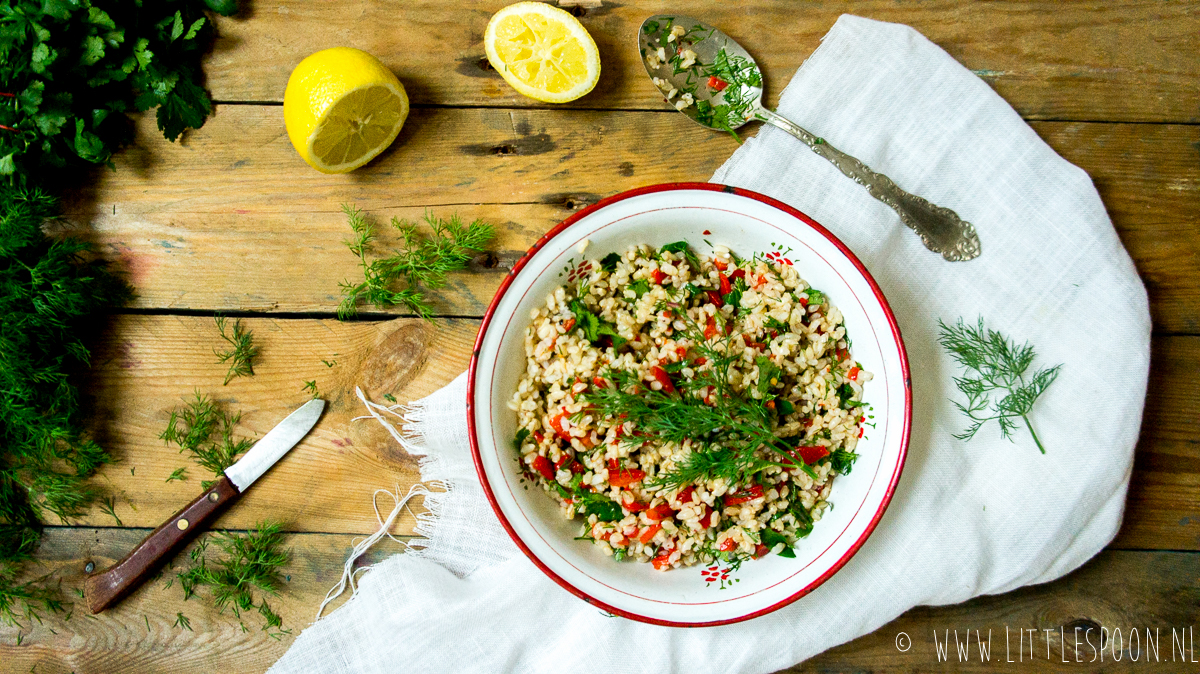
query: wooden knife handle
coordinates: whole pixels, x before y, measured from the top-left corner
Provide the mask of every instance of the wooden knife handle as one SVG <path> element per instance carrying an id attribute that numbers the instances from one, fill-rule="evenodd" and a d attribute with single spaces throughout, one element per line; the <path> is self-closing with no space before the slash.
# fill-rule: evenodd
<path id="1" fill-rule="evenodd" d="M 85 582 L 85 596 L 87 604 L 92 613 L 98 613 L 118 602 L 152 576 L 160 566 L 176 554 L 240 495 L 235 485 L 224 475 L 214 485 L 156 529 L 124 558 L 108 569 L 89 576 Z"/>

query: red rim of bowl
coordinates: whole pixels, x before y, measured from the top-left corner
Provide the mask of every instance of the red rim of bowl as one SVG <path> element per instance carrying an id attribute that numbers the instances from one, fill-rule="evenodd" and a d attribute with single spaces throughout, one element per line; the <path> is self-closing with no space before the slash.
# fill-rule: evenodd
<path id="1" fill-rule="evenodd" d="M 885 297 L 874 279 L 854 253 L 832 233 L 801 211 L 768 196 L 746 189 L 713 183 L 691 183 L 686 182 L 653 185 L 629 190 L 606 198 L 571 215 L 546 233 L 517 261 L 501 283 L 482 321 L 469 363 L 466 402 L 467 422 L 473 461 L 487 499 L 503 527 L 516 545 L 538 568 L 561 587 L 583 600 L 606 611 L 633 620 L 668 627 L 706 627 L 737 623 L 771 613 L 792 603 L 814 590 L 844 566 L 857 552 L 872 533 L 889 506 L 906 461 L 912 414 L 911 379 L 906 350 L 896 319 Z M 553 238 L 579 220 L 609 205 L 630 198 L 659 192 L 693 190 L 725 192 L 757 200 L 801 220 L 827 239 L 846 256 L 865 279 L 882 307 L 898 348 L 905 393 L 905 415 L 902 427 L 898 466 L 875 514 L 859 537 L 836 563 L 805 587 L 773 605 L 738 617 L 706 622 L 678 622 L 649 617 L 611 606 L 580 590 L 554 572 L 533 553 L 517 534 L 503 513 L 490 485 L 483 464 L 477 436 L 474 411 L 475 377 L 483 340 L 498 304 L 516 276 L 530 259 Z"/>

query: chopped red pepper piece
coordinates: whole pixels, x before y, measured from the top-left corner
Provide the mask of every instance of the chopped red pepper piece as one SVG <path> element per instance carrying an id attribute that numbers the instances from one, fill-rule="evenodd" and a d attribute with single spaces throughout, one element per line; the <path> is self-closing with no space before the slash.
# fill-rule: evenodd
<path id="1" fill-rule="evenodd" d="M 576 461 L 571 463 L 568 468 L 572 474 L 580 474 L 585 473 L 587 469 L 581 463 Z"/>
<path id="2" fill-rule="evenodd" d="M 745 279 L 746 273 L 744 269 L 739 268 L 732 272 L 729 276 L 730 282 L 734 281 L 738 279 Z"/>
<path id="3" fill-rule="evenodd" d="M 555 476 L 555 471 L 550 461 L 544 456 L 539 454 L 534 459 L 531 467 L 546 479 L 549 480 L 554 480 Z"/>
<path id="4" fill-rule="evenodd" d="M 607 387 L 607 381 L 599 376 L 595 376 L 592 381 L 592 384 L 597 388 L 602 389 Z"/>
<path id="5" fill-rule="evenodd" d="M 853 381 L 857 381 L 858 374 L 861 370 L 856 366 L 851 368 L 847 375 L 849 379 Z"/>
<path id="6" fill-rule="evenodd" d="M 730 293 L 732 289 L 729 277 L 727 277 L 724 273 L 718 272 L 720 292 L 722 297 Z"/>
<path id="7" fill-rule="evenodd" d="M 830 454 L 828 448 L 821 446 L 802 446 L 798 448 L 800 454 L 800 458 L 807 464 L 812 464 Z"/>
<path id="8" fill-rule="evenodd" d="M 670 559 L 671 552 L 666 552 L 652 559 L 652 564 L 655 569 L 660 571 L 670 566 L 669 557 Z"/>
<path id="9" fill-rule="evenodd" d="M 739 505 L 756 499 L 763 498 L 765 494 L 762 486 L 755 484 L 748 488 L 725 496 L 724 503 L 727 506 Z"/>
<path id="10" fill-rule="evenodd" d="M 806 297 L 802 296 L 798 298 L 799 303 L 804 307 L 807 307 L 808 303 L 808 299 Z"/>
<path id="11" fill-rule="evenodd" d="M 539 444 L 544 441 L 544 436 L 541 432 L 537 431 L 536 430 L 533 434 L 533 435 L 535 439 Z"/>
<path id="12" fill-rule="evenodd" d="M 836 355 L 839 362 L 847 360 L 851 357 L 848 351 L 845 347 L 838 347 L 836 350 Z"/>
<path id="13" fill-rule="evenodd" d="M 627 487 L 642 480 L 646 475 L 644 471 L 637 469 L 624 469 L 609 473 L 609 484 L 616 487 L 622 488 Z"/>
<path id="14" fill-rule="evenodd" d="M 716 268 L 720 271 L 724 271 L 728 265 L 725 261 L 719 258 L 714 258 L 713 263 Z"/>
<path id="15" fill-rule="evenodd" d="M 677 494 L 676 497 L 681 504 L 688 504 L 692 503 L 695 490 L 693 486 L 689 486 Z"/>
<path id="16" fill-rule="evenodd" d="M 762 544 L 757 544 L 754 555 L 755 558 L 760 558 L 766 555 L 771 550 L 766 546 Z"/>
<path id="17" fill-rule="evenodd" d="M 554 463 L 556 469 L 561 469 L 565 466 L 570 464 L 574 460 L 573 456 L 570 455 L 564 452 L 560 457 L 560 459 Z"/>
<path id="18" fill-rule="evenodd" d="M 651 273 L 651 277 L 653 282 L 660 286 L 667 277 L 667 275 L 658 269 L 654 269 Z"/>
<path id="19" fill-rule="evenodd" d="M 662 528 L 662 524 L 657 524 L 650 525 L 638 538 L 639 541 L 644 544 L 648 544 Z"/>
<path id="20" fill-rule="evenodd" d="M 694 367 L 700 367 L 706 364 L 708 360 L 702 356 L 693 360 L 692 363 Z"/>
<path id="21" fill-rule="evenodd" d="M 551 426 L 555 431 L 559 438 L 567 442 L 571 441 L 571 435 L 562 428 L 562 420 L 567 414 L 566 410 L 562 409 L 560 413 L 551 418 L 549 422 Z"/>
<path id="22" fill-rule="evenodd" d="M 719 308 L 724 305 L 724 301 L 722 300 L 721 296 L 718 291 L 714 290 L 710 290 L 705 292 L 710 303 Z"/>
<path id="23" fill-rule="evenodd" d="M 716 526 L 718 516 L 714 509 L 706 505 L 705 510 L 699 521 L 702 528 L 710 528 Z"/>
<path id="24" fill-rule="evenodd" d="M 660 521 L 673 516 L 675 512 L 668 504 L 664 503 L 648 509 L 645 512 L 647 519 L 654 521 Z"/>
<path id="25" fill-rule="evenodd" d="M 717 92 L 723 91 L 728 85 L 728 83 L 722 80 L 714 75 L 715 76 L 710 76 L 707 82 L 707 86 Z"/>
<path id="26" fill-rule="evenodd" d="M 719 550 L 726 552 L 734 551 L 738 546 L 738 545 L 732 538 L 728 538 L 719 546 Z"/>
<path id="27" fill-rule="evenodd" d="M 666 393 L 675 393 L 675 388 L 668 373 L 662 367 L 655 365 L 657 366 L 652 366 L 650 372 L 654 379 L 660 383 L 662 391 Z"/>

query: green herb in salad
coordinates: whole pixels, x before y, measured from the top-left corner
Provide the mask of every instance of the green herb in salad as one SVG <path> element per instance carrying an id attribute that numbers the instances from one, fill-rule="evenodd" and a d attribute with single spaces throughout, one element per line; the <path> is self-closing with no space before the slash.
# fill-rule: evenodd
<path id="1" fill-rule="evenodd" d="M 240 319 L 235 319 L 230 335 L 226 331 L 226 321 L 225 316 L 215 316 L 215 322 L 221 336 L 231 347 L 226 351 L 213 350 L 218 359 L 218 363 L 231 362 L 223 384 L 227 385 L 234 377 L 254 376 L 253 363 L 259 352 L 259 347 L 253 345 L 253 332 L 243 328 Z"/>

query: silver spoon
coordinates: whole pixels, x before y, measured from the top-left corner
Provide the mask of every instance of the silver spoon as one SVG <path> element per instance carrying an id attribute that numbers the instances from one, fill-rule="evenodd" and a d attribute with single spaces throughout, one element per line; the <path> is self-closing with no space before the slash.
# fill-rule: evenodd
<path id="1" fill-rule="evenodd" d="M 761 72 L 748 52 L 725 34 L 704 22 L 682 15 L 657 15 L 646 19 L 639 31 L 639 51 L 648 74 L 669 103 L 702 126 L 731 133 L 753 119 L 777 126 L 803 142 L 815 153 L 831 162 L 845 175 L 865 187 L 872 196 L 895 210 L 903 223 L 916 232 L 926 247 L 949 261 L 965 261 L 978 257 L 981 251 L 979 239 L 974 227 L 951 210 L 904 191 L 885 175 L 873 171 L 859 160 L 836 149 L 822 139 L 762 105 L 763 86 Z"/>

